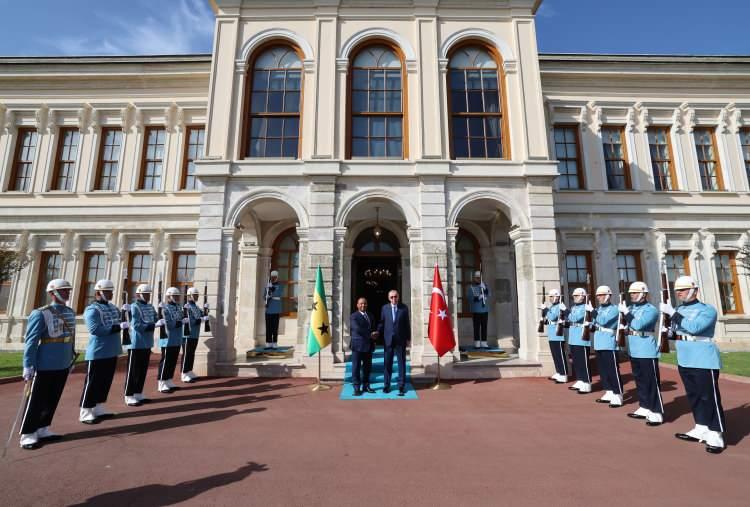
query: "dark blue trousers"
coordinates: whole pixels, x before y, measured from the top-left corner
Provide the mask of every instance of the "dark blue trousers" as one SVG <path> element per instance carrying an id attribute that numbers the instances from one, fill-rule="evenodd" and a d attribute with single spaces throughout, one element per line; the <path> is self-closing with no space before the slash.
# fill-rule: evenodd
<path id="1" fill-rule="evenodd" d="M 615 394 L 621 395 L 623 392 L 617 355 L 617 351 L 611 350 L 597 350 L 596 352 L 602 386 L 606 390 L 611 391 Z"/>
<path id="2" fill-rule="evenodd" d="M 384 359 L 385 375 L 384 387 L 390 387 L 393 367 L 394 353 L 398 360 L 398 385 L 399 389 L 403 389 L 405 386 L 405 381 L 406 367 L 405 362 L 406 348 L 405 344 L 401 345 L 386 346 Z"/>
<path id="3" fill-rule="evenodd" d="M 631 357 L 631 363 L 633 375 L 636 383 L 637 394 L 639 402 L 639 406 L 656 413 L 664 413 L 663 405 L 660 390 L 660 382 L 659 361 L 655 358 L 635 358 Z"/>
<path id="4" fill-rule="evenodd" d="M 549 341 L 549 345 L 555 367 L 556 373 L 565 376 L 570 375 L 569 367 L 565 351 L 565 341 Z"/>
<path id="5" fill-rule="evenodd" d="M 725 420 L 718 383 L 719 370 L 715 370 L 699 368 L 692 368 L 679 366 L 678 369 L 681 376 L 696 424 L 706 425 L 712 431 L 724 432 L 726 427 Z"/>
<path id="6" fill-rule="evenodd" d="M 570 345 L 571 354 L 573 359 L 573 363 L 576 380 L 591 384 L 591 378 L 589 364 L 589 355 L 590 347 L 578 345 Z"/>
<path id="7" fill-rule="evenodd" d="M 362 386 L 366 388 L 370 385 L 370 376 L 372 361 L 372 352 L 368 352 L 352 351 L 351 355 L 352 367 L 352 383 L 355 388 Z"/>

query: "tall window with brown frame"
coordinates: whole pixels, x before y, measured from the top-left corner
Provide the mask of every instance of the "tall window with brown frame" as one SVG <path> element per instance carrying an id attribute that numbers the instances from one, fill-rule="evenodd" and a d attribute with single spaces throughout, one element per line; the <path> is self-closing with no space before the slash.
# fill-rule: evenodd
<path id="1" fill-rule="evenodd" d="M 720 251 L 715 254 L 714 260 L 722 310 L 723 314 L 743 314 L 743 309 L 737 272 L 735 251 Z"/>
<path id="2" fill-rule="evenodd" d="M 456 239 L 456 267 L 457 305 L 459 309 L 459 313 L 458 317 L 471 317 L 470 306 L 471 302 L 466 299 L 466 295 L 471 284 L 474 271 L 480 270 L 481 262 L 481 256 L 479 248 L 479 244 L 474 235 L 463 229 L 459 229 Z"/>
<path id="3" fill-rule="evenodd" d="M 670 296 L 673 306 L 677 306 L 676 296 L 674 292 L 674 282 L 681 276 L 686 276 L 690 275 L 689 258 L 689 252 L 683 251 L 670 251 L 666 254 L 665 259 L 667 274 L 667 278 L 669 286 Z"/>
<path id="4" fill-rule="evenodd" d="M 140 190 L 153 190 L 157 191 L 161 189 L 162 172 L 163 170 L 166 129 L 159 127 L 147 127 L 144 134 L 144 142 L 141 165 Z"/>
<path id="5" fill-rule="evenodd" d="M 742 152 L 747 181 L 750 189 L 750 127 L 741 129 L 739 133 Z"/>
<path id="6" fill-rule="evenodd" d="M 713 128 L 695 128 L 693 133 L 695 142 L 699 174 L 703 191 L 723 191 L 724 187 L 715 136 Z"/>
<path id="7" fill-rule="evenodd" d="M 302 63 L 300 53 L 290 46 L 277 45 L 262 50 L 252 60 L 248 71 L 249 113 L 249 131 L 245 130 L 243 146 L 245 157 L 256 158 L 299 158 L 300 119 L 302 88 Z"/>
<path id="8" fill-rule="evenodd" d="M 97 168 L 96 185 L 95 189 L 105 191 L 116 191 L 118 174 L 120 169 L 120 160 L 123 134 L 121 128 L 103 128 L 101 134 L 101 138 Z"/>
<path id="9" fill-rule="evenodd" d="M 27 192 L 31 191 L 31 185 L 33 173 L 33 165 L 36 152 L 38 137 L 37 131 L 32 128 L 19 128 L 17 134 L 17 140 L 12 169 L 12 173 L 9 185 L 9 190 Z"/>
<path id="10" fill-rule="evenodd" d="M 40 257 L 39 272 L 37 283 L 37 289 L 34 303 L 37 308 L 42 306 L 48 304 L 49 300 L 47 295 L 46 288 L 49 282 L 55 279 L 61 278 L 62 274 L 62 257 L 59 252 L 42 252 Z"/>
<path id="11" fill-rule="evenodd" d="M 397 48 L 381 44 L 375 44 L 361 48 L 355 53 L 351 63 L 350 82 L 350 98 L 349 102 L 350 120 L 348 158 L 380 158 L 403 159 L 408 157 L 407 153 L 404 116 L 406 100 L 404 86 L 404 68 L 402 54 Z"/>
<path id="12" fill-rule="evenodd" d="M 183 166 L 181 182 L 181 189 L 186 190 L 195 190 L 197 187 L 197 180 L 195 174 L 195 160 L 199 159 L 203 153 L 205 138 L 205 127 L 201 126 L 191 126 L 186 128 L 185 136 L 186 140 L 183 158 Z"/>
<path id="13" fill-rule="evenodd" d="M 653 127 L 648 130 L 648 137 L 654 185 L 656 191 L 670 191 L 678 189 L 675 167 L 670 138 L 670 133 L 668 127 Z"/>
<path id="14" fill-rule="evenodd" d="M 128 288 L 129 300 L 133 301 L 136 296 L 135 292 L 138 285 L 151 283 L 151 274 L 152 256 L 147 252 L 130 252 L 128 267 Z M 156 300 L 156 294 L 154 294 L 153 302 Z"/>
<path id="15" fill-rule="evenodd" d="M 618 280 L 623 281 L 624 285 L 626 299 L 629 305 L 631 301 L 628 291 L 630 284 L 636 281 L 644 281 L 639 251 L 619 251 L 616 256 L 616 261 L 618 273 Z M 618 285 L 618 292 L 621 290 Z"/>
<path id="16" fill-rule="evenodd" d="M 93 302 L 95 298 L 95 292 L 94 288 L 98 280 L 106 278 L 106 256 L 101 252 L 86 252 L 85 254 L 83 271 L 78 300 L 77 313 L 82 314 L 86 306 Z"/>
<path id="17" fill-rule="evenodd" d="M 59 129 L 57 151 L 54 166 L 52 188 L 54 190 L 72 191 L 75 173 L 75 167 L 78 154 L 78 150 L 80 135 L 79 131 L 77 127 L 66 127 Z"/>
<path id="18" fill-rule="evenodd" d="M 576 190 L 585 188 L 585 183 L 584 174 L 580 149 L 579 126 L 576 124 L 559 124 L 554 126 L 554 132 L 555 156 L 558 161 L 558 170 L 560 175 L 557 180 L 559 189 L 564 190 Z"/>
<path id="19" fill-rule="evenodd" d="M 497 159 L 508 158 L 509 146 L 504 118 L 501 61 L 495 50 L 472 42 L 454 49 L 449 58 L 448 86 L 449 92 L 450 134 L 453 159 Z"/>
<path id="20" fill-rule="evenodd" d="M 278 270 L 279 276 L 279 282 L 285 289 L 281 300 L 282 306 L 282 316 L 296 316 L 298 307 L 298 303 L 297 296 L 299 280 L 299 240 L 295 228 L 290 228 L 280 234 L 277 238 L 273 245 L 272 264 L 272 269 Z"/>
<path id="21" fill-rule="evenodd" d="M 593 272 L 591 251 L 568 251 L 566 254 L 565 263 L 567 287 L 569 292 L 567 300 L 572 302 L 572 292 L 578 288 L 583 288 L 590 297 L 590 301 L 594 302 L 593 292 L 596 285 Z M 586 279 L 590 277 L 590 281 Z"/>
<path id="22" fill-rule="evenodd" d="M 601 134 L 605 164 L 607 184 L 609 190 L 632 190 L 630 171 L 625 142 L 625 133 L 623 127 L 614 126 L 607 126 L 601 128 Z"/>
<path id="23" fill-rule="evenodd" d="M 181 292 L 184 292 L 184 286 L 192 287 L 194 282 L 194 277 L 196 257 L 195 252 L 174 252 L 173 257 L 171 279 L 171 286 L 179 288 Z"/>

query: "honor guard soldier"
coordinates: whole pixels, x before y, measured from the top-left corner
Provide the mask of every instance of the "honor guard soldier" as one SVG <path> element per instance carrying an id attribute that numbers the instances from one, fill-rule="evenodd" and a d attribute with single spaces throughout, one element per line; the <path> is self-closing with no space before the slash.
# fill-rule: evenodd
<path id="1" fill-rule="evenodd" d="M 157 314 L 150 300 L 153 291 L 151 285 L 141 284 L 136 289 L 136 301 L 130 305 L 131 318 L 129 331 L 132 343 L 128 346 L 128 366 L 125 387 L 125 403 L 129 406 L 139 406 L 143 403 L 148 401 L 143 394 L 143 389 L 148 368 L 151 350 L 154 344 L 154 332 L 157 319 Z"/>
<path id="2" fill-rule="evenodd" d="M 26 383 L 31 382 L 30 394 L 27 400 L 21 427 L 20 446 L 27 450 L 39 448 L 40 442 L 56 440 L 62 438 L 49 429 L 70 370 L 74 362 L 75 330 L 75 312 L 66 305 L 72 288 L 70 283 L 61 279 L 55 279 L 48 283 L 46 290 L 51 300 L 49 305 L 32 311 L 29 317 L 26 332 L 23 359 L 23 378 Z"/>
<path id="3" fill-rule="evenodd" d="M 280 316 L 282 309 L 281 299 L 285 288 L 278 282 L 278 271 L 273 270 L 270 274 L 270 279 L 265 289 L 265 303 L 266 307 L 265 312 L 266 338 L 266 343 L 265 348 L 269 348 L 276 349 L 278 341 L 278 331 Z"/>
<path id="4" fill-rule="evenodd" d="M 725 419 L 718 382 L 721 365 L 720 352 L 713 340 L 717 318 L 717 309 L 698 300 L 698 286 L 690 276 L 681 276 L 674 283 L 675 294 L 682 303 L 675 309 L 668 303 L 661 303 L 660 310 L 671 317 L 675 336 L 678 367 L 695 420 L 695 427 L 686 433 L 675 433 L 676 438 L 688 441 L 705 442 L 707 452 L 718 454 L 724 450 L 723 434 L 725 430 Z"/>
<path id="5" fill-rule="evenodd" d="M 161 349 L 161 357 L 159 365 L 158 390 L 163 393 L 171 393 L 176 387 L 172 381 L 176 365 L 183 339 L 183 324 L 187 323 L 188 319 L 183 317 L 183 309 L 180 303 L 181 294 L 178 288 L 173 287 L 169 287 L 166 292 L 167 304 L 163 306 L 163 321 L 156 323 L 163 325 L 167 331 L 167 338 L 159 340 L 159 345 Z"/>
<path id="6" fill-rule="evenodd" d="M 540 308 L 543 312 L 547 324 L 546 328 L 549 345 L 556 371 L 549 379 L 553 380 L 557 383 L 564 383 L 568 381 L 568 364 L 564 349 L 564 335 L 558 335 L 557 330 L 558 320 L 564 320 L 566 307 L 561 301 L 560 293 L 557 289 L 553 289 L 549 295 L 549 306 L 541 304 Z"/>
<path id="7" fill-rule="evenodd" d="M 110 302 L 113 296 L 114 288 L 113 282 L 109 280 L 99 280 L 95 285 L 95 300 L 84 310 L 84 318 L 89 334 L 89 341 L 86 351 L 85 358 L 88 362 L 87 375 L 81 399 L 80 415 L 79 420 L 86 424 L 96 424 L 102 419 L 115 416 L 104 407 L 116 369 L 118 356 L 122 353 L 121 340 L 121 330 L 130 328 L 127 322 L 121 322 L 120 309 Z"/>
<path id="8" fill-rule="evenodd" d="M 626 324 L 630 330 L 627 337 L 633 375 L 635 379 L 639 404 L 639 408 L 627 416 L 637 419 L 646 419 L 646 424 L 650 426 L 657 426 L 662 424 L 664 410 L 660 392 L 659 355 L 657 335 L 654 330 L 658 323 L 659 313 L 656 307 L 647 301 L 648 287 L 644 282 L 636 281 L 630 285 L 628 290 L 632 304 L 629 308 L 623 301 L 619 306 L 619 311 L 625 315 Z"/>
<path id="9" fill-rule="evenodd" d="M 190 383 L 194 382 L 197 377 L 193 372 L 194 359 L 200 333 L 201 324 L 209 318 L 204 315 L 203 309 L 196 304 L 200 295 L 199 289 L 192 287 L 187 290 L 188 298 L 186 305 L 189 320 L 190 336 L 183 336 L 182 351 L 183 358 L 181 372 L 181 379 L 183 382 Z"/>
<path id="10" fill-rule="evenodd" d="M 567 318 L 570 325 L 568 336 L 568 342 L 571 352 L 576 379 L 576 382 L 568 389 L 576 390 L 581 394 L 591 393 L 591 379 L 589 365 L 590 340 L 588 341 L 583 340 L 583 336 L 584 326 L 590 324 L 584 322 L 587 309 L 587 303 L 585 302 L 586 294 L 585 289 L 578 287 L 573 292 L 573 303 Z M 589 308 L 588 311 L 594 310 Z"/>
<path id="11" fill-rule="evenodd" d="M 618 363 L 616 337 L 619 313 L 617 307 L 611 304 L 611 289 L 607 286 L 601 286 L 596 289 L 597 308 L 593 311 L 594 343 L 601 380 L 605 393 L 602 397 L 596 400 L 597 403 L 608 403 L 611 408 L 622 406 L 623 401 L 622 396 L 623 392 Z"/>
<path id="12" fill-rule="evenodd" d="M 466 296 L 469 302 L 470 310 L 472 314 L 474 343 L 475 348 L 488 348 L 487 337 L 487 333 L 489 302 L 490 292 L 482 280 L 480 271 L 474 272 L 471 285 L 468 287 Z"/>

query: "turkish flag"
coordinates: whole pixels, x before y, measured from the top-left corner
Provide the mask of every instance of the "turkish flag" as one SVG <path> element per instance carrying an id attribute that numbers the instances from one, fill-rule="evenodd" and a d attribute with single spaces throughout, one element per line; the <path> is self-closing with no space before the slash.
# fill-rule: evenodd
<path id="1" fill-rule="evenodd" d="M 434 273 L 428 329 L 428 336 L 430 341 L 437 352 L 439 357 L 452 350 L 455 346 L 455 340 L 450 316 L 449 316 L 447 304 L 443 290 L 437 264 L 434 266 Z"/>

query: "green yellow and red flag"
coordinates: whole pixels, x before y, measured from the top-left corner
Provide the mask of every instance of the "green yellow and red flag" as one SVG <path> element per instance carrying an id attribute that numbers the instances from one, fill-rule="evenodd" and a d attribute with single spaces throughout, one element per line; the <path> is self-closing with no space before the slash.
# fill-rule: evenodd
<path id="1" fill-rule="evenodd" d="M 321 268 L 318 265 L 317 270 L 312 310 L 307 342 L 308 355 L 313 356 L 331 343 L 331 332 L 329 319 L 326 304 L 326 298 Z"/>

